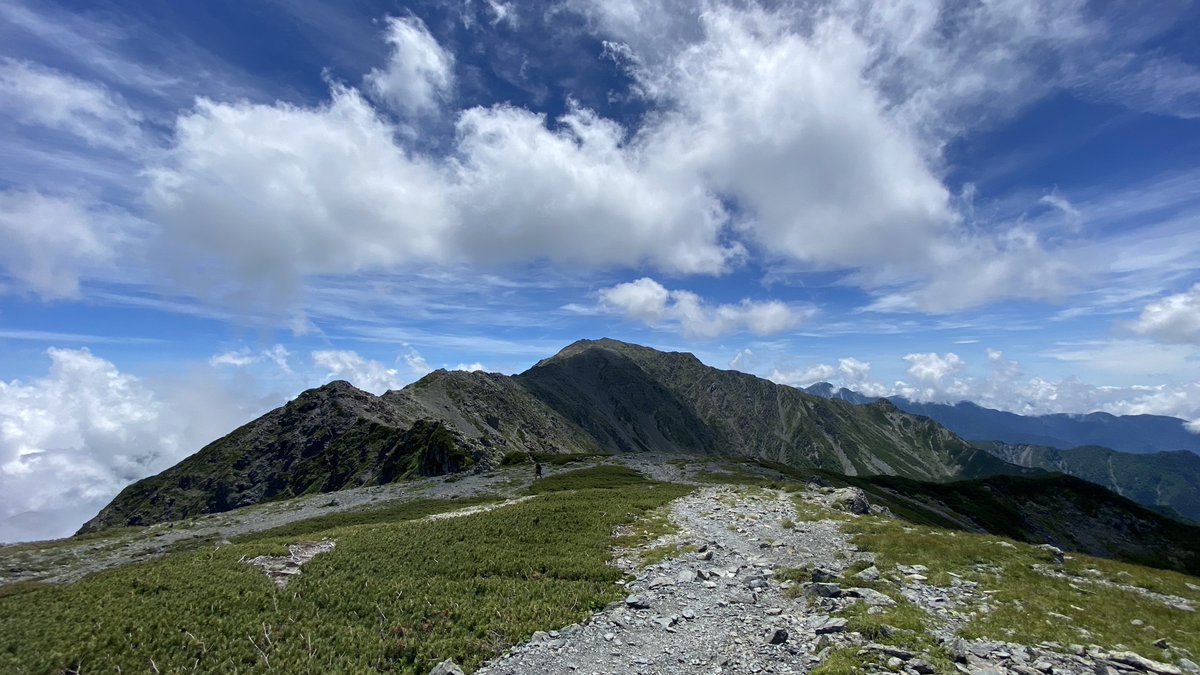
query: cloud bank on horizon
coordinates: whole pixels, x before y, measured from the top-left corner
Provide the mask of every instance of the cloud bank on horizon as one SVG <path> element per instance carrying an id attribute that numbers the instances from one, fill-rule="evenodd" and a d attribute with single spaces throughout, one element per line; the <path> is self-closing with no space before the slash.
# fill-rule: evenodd
<path id="1" fill-rule="evenodd" d="M 578 338 L 605 335 L 676 349 L 793 385 L 826 379 L 869 393 L 978 403 L 1024 413 L 1105 411 L 1177 415 L 1200 425 L 1200 100 L 1200 53 L 1187 35 L 1200 16 L 1197 4 L 1016 0 L 980 4 L 827 0 L 801 7 L 789 3 L 565 0 L 536 7 L 497 2 L 356 5 L 304 0 L 251 12 L 237 5 L 143 7 L 117 0 L 103 13 L 15 0 L 0 11 L 0 343 L 0 539 L 66 534 L 129 481 L 169 466 L 216 436 L 313 384 L 341 377 L 374 392 L 402 386 L 435 366 L 516 371 Z"/>

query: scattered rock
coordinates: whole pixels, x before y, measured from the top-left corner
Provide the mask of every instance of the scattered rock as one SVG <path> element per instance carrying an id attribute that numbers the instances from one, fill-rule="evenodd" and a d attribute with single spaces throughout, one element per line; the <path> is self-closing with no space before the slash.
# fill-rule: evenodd
<path id="1" fill-rule="evenodd" d="M 1110 653 L 1107 660 L 1117 663 L 1127 665 L 1145 671 L 1161 675 L 1183 675 L 1183 671 L 1179 668 L 1175 666 L 1151 660 L 1143 657 L 1133 652 L 1123 651 Z"/>
<path id="2" fill-rule="evenodd" d="M 812 595 L 820 597 L 835 598 L 841 594 L 841 590 L 839 584 L 829 583 L 811 583 L 806 586 L 806 592 Z"/>
<path id="3" fill-rule="evenodd" d="M 869 605 L 876 606 L 885 606 L 894 605 L 895 601 L 890 597 L 883 593 L 869 588 L 850 588 L 848 589 L 843 589 L 840 594 L 843 597 L 859 598 Z"/>
<path id="4" fill-rule="evenodd" d="M 787 642 L 789 635 L 788 630 L 781 628 L 774 628 L 776 629 L 769 630 L 767 634 L 767 643 L 774 645 L 782 644 Z"/>
<path id="5" fill-rule="evenodd" d="M 837 579 L 838 577 L 837 573 L 826 569 L 818 568 L 812 571 L 810 578 L 811 582 L 831 582 Z"/>
<path id="6" fill-rule="evenodd" d="M 839 617 L 826 618 L 826 619 L 814 627 L 814 633 L 817 635 L 823 635 L 841 633 L 846 630 L 847 620 Z"/>
<path id="7" fill-rule="evenodd" d="M 1046 552 L 1051 556 L 1051 561 L 1055 564 L 1062 564 L 1064 561 L 1064 551 L 1058 547 L 1048 544 L 1042 544 L 1035 547 Z"/>
<path id="8" fill-rule="evenodd" d="M 646 597 L 641 595 L 636 594 L 628 596 L 625 600 L 625 604 L 629 607 L 635 609 L 646 609 L 650 608 L 650 604 Z"/>
<path id="9" fill-rule="evenodd" d="M 447 659 L 440 663 L 431 670 L 429 675 L 465 675 L 464 672 L 453 660 Z"/>
<path id="10" fill-rule="evenodd" d="M 877 567 L 873 565 L 853 575 L 854 578 L 864 581 L 871 582 L 877 581 L 881 576 L 881 574 Z"/>

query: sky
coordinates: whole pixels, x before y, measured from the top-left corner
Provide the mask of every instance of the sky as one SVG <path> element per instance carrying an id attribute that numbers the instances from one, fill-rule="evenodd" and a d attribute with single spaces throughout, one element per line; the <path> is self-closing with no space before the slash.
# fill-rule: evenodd
<path id="1" fill-rule="evenodd" d="M 609 337 L 698 355 L 704 362 L 800 386 L 824 380 L 872 394 L 980 404 L 1026 414 L 1095 411 L 1177 415 L 1200 431 L 1200 52 L 1198 2 L 819 0 L 776 3 L 606 0 L 398 2 L 293 0 L 179 2 L 8 0 L 0 5 L 0 541 L 66 536 L 133 480 L 158 472 L 305 389 L 339 378 L 376 393 L 408 384 L 437 367 L 517 373 L 579 338 Z"/>

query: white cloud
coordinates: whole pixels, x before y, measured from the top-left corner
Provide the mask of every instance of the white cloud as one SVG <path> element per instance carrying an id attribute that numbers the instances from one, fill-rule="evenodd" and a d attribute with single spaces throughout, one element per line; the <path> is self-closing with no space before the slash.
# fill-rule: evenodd
<path id="1" fill-rule="evenodd" d="M 903 360 L 909 364 L 907 373 L 915 382 L 911 386 L 898 383 L 899 389 L 905 397 L 915 400 L 926 400 L 967 395 L 966 389 L 956 376 L 966 368 L 967 364 L 956 354 L 949 352 L 943 355 L 935 353 L 914 353 L 904 356 Z"/>
<path id="2" fill-rule="evenodd" d="M 164 468 L 190 450 L 187 421 L 167 408 L 161 399 L 140 380 L 118 371 L 114 365 L 84 349 L 49 349 L 51 364 L 47 377 L 26 381 L 0 382 L 0 496 L 0 540 L 67 535 L 75 530 L 128 482 Z"/>
<path id="3" fill-rule="evenodd" d="M 367 359 L 352 350 L 323 350 L 311 352 L 313 363 L 328 370 L 323 380 L 344 379 L 360 389 L 379 395 L 389 390 L 402 388 L 406 382 L 401 378 L 397 369 L 389 367 L 378 361 Z"/>
<path id="4" fill-rule="evenodd" d="M 492 25 L 506 23 L 511 28 L 515 29 L 519 27 L 519 15 L 514 2 L 503 2 L 499 0 L 485 0 L 487 7 L 493 15 Z"/>
<path id="5" fill-rule="evenodd" d="M 1072 229 L 1077 229 L 1080 227 L 1083 215 L 1080 210 L 1076 207 L 1063 195 L 1056 193 L 1053 193 L 1042 196 L 1038 201 L 1057 210 L 1066 218 L 1068 226 Z"/>
<path id="6" fill-rule="evenodd" d="M 1189 290 L 1183 293 L 1167 296 L 1146 305 L 1140 315 L 1131 325 L 1133 331 L 1168 343 L 1191 344 L 1200 344 L 1200 284 L 1196 284 Z"/>
<path id="7" fill-rule="evenodd" d="M 729 362 L 729 368 L 748 372 L 757 359 L 753 351 L 747 347 L 738 351 Z"/>
<path id="8" fill-rule="evenodd" d="M 713 337 L 743 330 L 762 336 L 782 332 L 794 327 L 813 314 L 812 308 L 797 308 L 778 301 L 753 301 L 746 298 L 739 303 L 711 305 L 693 292 L 681 290 L 670 291 L 653 279 L 642 278 L 619 284 L 599 290 L 600 306 L 606 311 L 654 326 L 666 321 L 675 322 L 686 337 Z"/>
<path id="9" fill-rule="evenodd" d="M 257 359 L 248 348 L 242 348 L 237 350 L 232 350 L 220 353 L 213 356 L 209 359 L 209 364 L 215 367 L 227 366 L 238 367 L 243 367 L 255 363 Z"/>
<path id="10" fill-rule="evenodd" d="M 851 357 L 840 358 L 837 366 L 826 364 L 819 364 L 806 368 L 789 371 L 774 370 L 765 378 L 778 383 L 802 388 L 821 382 L 828 382 L 837 384 L 868 396 L 883 396 L 889 394 L 889 388 L 871 380 L 871 364 Z"/>
<path id="11" fill-rule="evenodd" d="M 419 378 L 433 371 L 433 368 L 422 355 L 413 348 L 410 347 L 403 357 L 406 364 L 412 373 Z"/>
<path id="12" fill-rule="evenodd" d="M 176 141 L 168 163 L 150 170 L 147 201 L 167 232 L 160 246 L 167 264 L 176 269 L 196 268 L 194 253 L 216 258 L 219 265 L 210 275 L 229 274 L 255 287 L 270 301 L 291 295 L 304 275 L 344 273 L 416 259 L 439 259 L 445 254 L 441 240 L 449 219 L 437 169 L 424 160 L 412 157 L 393 143 L 393 130 L 355 90 L 336 88 L 328 105 L 312 109 L 283 105 L 221 104 L 201 99 L 193 111 L 177 120 Z"/>
<path id="13" fill-rule="evenodd" d="M 794 31 L 774 13 L 719 8 L 702 15 L 705 39 L 681 51 L 660 70 L 643 74 L 657 98 L 678 110 L 652 131 L 655 151 L 680 157 L 699 174 L 710 177 L 712 191 L 734 195 L 751 214 L 741 229 L 771 253 L 825 269 L 883 264 L 922 256 L 927 244 L 955 223 L 947 192 L 934 173 L 916 138 L 888 115 L 887 104 L 862 76 L 870 64 L 870 47 L 841 21 L 827 21 L 806 35 Z"/>
<path id="14" fill-rule="evenodd" d="M 225 366 L 237 368 L 241 368 L 266 362 L 274 364 L 279 374 L 288 374 L 292 372 L 289 360 L 291 352 L 281 345 L 277 344 L 269 348 L 254 353 L 247 347 L 227 351 L 216 354 L 209 359 L 209 365 L 217 368 Z"/>
<path id="15" fill-rule="evenodd" d="M 797 387 L 806 387 L 819 382 L 827 382 L 833 379 L 838 372 L 833 366 L 826 364 L 818 364 L 811 367 L 798 370 L 786 371 L 774 370 L 765 378 L 777 383 Z"/>
<path id="16" fill-rule="evenodd" d="M 196 269 L 194 254 L 206 256 L 198 279 L 182 280 L 212 290 L 218 279 L 239 278 L 270 305 L 291 297 L 303 277 L 423 263 L 505 264 L 539 259 L 586 267 L 648 263 L 678 272 L 715 272 L 740 255 L 741 247 L 716 243 L 722 221 L 717 200 L 622 151 L 622 129 L 581 109 L 560 118 L 560 129 L 549 131 L 540 116 L 510 107 L 465 110 L 459 121 L 459 159 L 439 163 L 410 153 L 398 144 L 396 131 L 355 90 L 337 87 L 329 104 L 318 108 L 199 102 L 193 112 L 178 119 L 175 144 L 167 162 L 150 170 L 146 199 L 166 231 L 159 250 L 171 270 Z"/>
<path id="17" fill-rule="evenodd" d="M 388 17 L 385 38 L 392 48 L 386 68 L 373 68 L 363 80 L 368 91 L 390 108 L 408 115 L 431 112 L 439 108 L 454 86 L 454 55 L 442 48 L 421 19 L 414 17 Z"/>
<path id="18" fill-rule="evenodd" d="M 486 372 L 487 370 L 486 366 L 479 362 L 475 362 L 471 363 L 459 363 L 450 370 L 466 371 L 469 372 Z"/>
<path id="19" fill-rule="evenodd" d="M 838 367 L 822 364 L 793 371 L 773 371 L 767 379 L 793 386 L 804 386 L 825 380 L 871 396 L 901 396 L 911 400 L 950 403 L 968 400 L 983 406 L 1028 415 L 1103 411 L 1118 415 L 1152 414 L 1172 416 L 1188 420 L 1188 428 L 1200 434 L 1200 383 L 1113 386 L 1086 383 L 1073 376 L 1054 381 L 1035 376 L 1026 376 L 1018 362 L 1007 359 L 1001 351 L 987 348 L 986 377 L 968 374 L 969 364 L 957 354 L 915 353 L 906 355 L 908 380 L 888 384 L 870 379 L 870 364 L 851 358 L 840 359 Z M 1125 344 L 1120 347 L 1126 354 L 1149 351 L 1149 345 L 1136 346 Z M 1115 358 L 1115 354 L 1097 350 L 1095 358 Z"/>
<path id="20" fill-rule="evenodd" d="M 705 178 L 706 188 L 731 197 L 748 212 L 736 230 L 782 264 L 853 272 L 847 280 L 878 295 L 874 310 L 949 312 L 1010 297 L 1056 300 L 1072 289 L 1077 276 L 1071 260 L 1054 253 L 1064 242 L 1048 243 L 1018 223 L 977 221 L 967 199 L 953 200 L 944 182 L 942 148 L 960 135 L 1004 117 L 1058 87 L 1070 86 L 1078 69 L 1066 69 L 1062 61 L 1105 43 L 1106 34 L 1081 3 L 1007 2 L 978 4 L 910 2 L 831 2 L 766 10 L 721 4 L 693 5 L 668 0 L 644 3 L 572 2 L 605 38 L 622 41 L 610 50 L 633 69 L 644 97 L 670 111 L 641 133 L 650 148 L 668 148 Z"/>
<path id="21" fill-rule="evenodd" d="M 392 50 L 385 69 L 372 69 L 364 81 L 367 89 L 378 99 L 394 110 L 410 115 L 436 110 L 448 96 L 454 85 L 454 56 L 443 48 L 431 34 L 423 21 L 415 17 L 388 17 L 385 38 Z"/>
<path id="22" fill-rule="evenodd" d="M 655 280 L 643 277 L 632 282 L 621 283 L 599 291 L 600 303 L 610 310 L 619 312 L 630 318 L 652 325 L 658 325 L 667 315 L 671 292 Z"/>
<path id="23" fill-rule="evenodd" d="M 45 298 L 78 297 L 80 278 L 87 272 L 111 263 L 119 236 L 106 215 L 91 211 L 73 200 L 49 196 L 34 192 L 0 191 L 0 238 L 4 242 L 0 249 L 0 267 L 26 287 Z"/>
<path id="24" fill-rule="evenodd" d="M 206 366 L 183 366 L 184 372 L 140 378 L 118 369 L 113 363 L 84 349 L 50 348 L 50 368 L 45 376 L 0 383 L 0 541 L 53 538 L 69 535 L 106 505 L 126 484 L 165 469 L 238 426 L 281 404 L 305 384 L 298 375 L 277 368 L 269 373 L 254 373 L 245 366 L 218 371 Z M 270 364 L 287 350 L 277 346 L 248 356 Z M 239 361 L 242 354 L 233 351 L 217 361 Z"/>
<path id="25" fill-rule="evenodd" d="M 24 124 L 46 127 L 77 136 L 92 146 L 124 151 L 136 149 L 142 144 L 141 115 L 130 108 L 118 97 L 99 84 L 88 82 L 47 67 L 23 61 L 2 58 L 0 62 L 0 112 Z"/>

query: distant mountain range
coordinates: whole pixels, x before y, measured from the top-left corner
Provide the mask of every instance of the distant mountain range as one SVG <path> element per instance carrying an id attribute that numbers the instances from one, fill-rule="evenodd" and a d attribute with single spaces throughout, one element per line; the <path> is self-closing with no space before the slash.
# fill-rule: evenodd
<path id="1" fill-rule="evenodd" d="M 164 472 L 129 485 L 81 531 L 172 520 L 310 493 L 385 483 L 411 476 L 440 475 L 496 463 L 507 453 L 619 453 L 645 451 L 739 456 L 851 475 L 885 474 L 934 481 L 1031 472 L 991 456 L 929 419 L 906 414 L 885 400 L 861 406 L 827 399 L 743 373 L 707 367 L 691 354 L 665 352 L 608 339 L 579 341 L 517 376 L 438 370 L 403 389 L 375 396 L 339 381 L 303 393 L 294 400 L 221 438 Z"/>
<path id="2" fill-rule="evenodd" d="M 1155 415 L 1136 415 L 1116 416 L 1101 412 L 1028 416 L 987 408 L 965 401 L 954 404 L 916 402 L 900 397 L 887 397 L 893 404 L 904 411 L 929 417 L 964 438 L 972 440 L 996 440 L 1008 443 L 1037 445 L 1064 449 L 1082 446 L 1100 446 L 1127 453 L 1151 453 L 1164 451 L 1185 450 L 1200 453 L 1200 435 L 1188 432 L 1184 419 Z M 844 388 L 837 388 L 823 381 L 803 389 L 808 393 L 830 399 L 843 400 L 858 404 L 870 403 L 878 399 Z"/>
<path id="3" fill-rule="evenodd" d="M 889 397 L 897 407 L 910 413 L 928 416 L 963 437 L 973 439 L 973 444 L 1008 462 L 1025 467 L 1069 474 L 1100 485 L 1140 503 L 1177 517 L 1200 522 L 1200 442 L 1200 437 L 1186 431 L 1183 420 L 1158 415 L 1116 416 L 1107 414 L 1024 416 L 986 408 L 966 402 L 956 404 L 918 403 L 899 397 Z M 820 383 L 804 389 L 809 393 L 861 405 L 872 404 L 879 399 L 825 383 Z M 1155 449 L 1165 445 L 1174 445 L 1182 449 L 1168 451 Z M 1029 438 L 1046 439 L 1045 444 L 1023 440 Z M 1072 445 L 1080 439 L 1095 439 L 1091 442 Z M 1132 447 L 1136 451 L 1120 451 Z"/>

